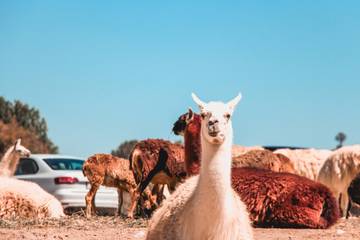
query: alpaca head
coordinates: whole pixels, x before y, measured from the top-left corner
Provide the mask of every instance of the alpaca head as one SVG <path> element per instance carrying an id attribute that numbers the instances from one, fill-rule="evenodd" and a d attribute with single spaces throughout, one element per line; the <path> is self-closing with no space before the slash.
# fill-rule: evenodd
<path id="1" fill-rule="evenodd" d="M 183 113 L 173 125 L 172 132 L 176 135 L 184 136 L 185 129 L 187 124 L 188 114 L 189 113 L 185 113 L 184 115 Z"/>
<path id="2" fill-rule="evenodd" d="M 14 152 L 20 156 L 21 157 L 29 157 L 31 153 L 28 149 L 21 145 L 21 139 L 17 139 L 14 145 L 13 152 Z"/>
<path id="3" fill-rule="evenodd" d="M 201 116 L 196 113 L 193 112 L 191 108 L 189 108 L 187 113 L 181 115 L 175 123 L 174 123 L 172 131 L 173 131 L 175 135 L 177 135 L 184 136 L 186 131 L 190 128 L 190 129 L 194 129 L 196 131 L 200 129 L 200 127 L 201 126 L 197 127 L 201 122 L 200 117 Z"/>
<path id="4" fill-rule="evenodd" d="M 212 102 L 206 103 L 202 101 L 193 93 L 192 97 L 194 101 L 198 106 L 200 110 L 201 120 L 201 137 L 211 144 L 220 145 L 228 138 L 232 138 L 232 125 L 231 118 L 235 108 L 241 99 L 241 95 L 240 94 L 232 100 L 227 103 L 217 102 Z"/>

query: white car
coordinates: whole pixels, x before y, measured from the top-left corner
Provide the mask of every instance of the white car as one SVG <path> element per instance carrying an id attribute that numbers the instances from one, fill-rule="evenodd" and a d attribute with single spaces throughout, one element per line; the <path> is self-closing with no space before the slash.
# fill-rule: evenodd
<path id="1" fill-rule="evenodd" d="M 84 159 L 75 157 L 59 155 L 45 154 L 33 154 L 28 158 L 21 158 L 15 174 L 15 178 L 34 182 L 40 185 L 45 190 L 56 197 L 62 204 L 65 210 L 71 210 L 85 207 L 85 196 L 89 190 L 90 185 L 86 177 L 84 177 L 82 170 Z M 115 188 L 100 187 L 95 198 L 95 204 L 97 208 L 117 209 L 118 205 L 118 196 Z"/>

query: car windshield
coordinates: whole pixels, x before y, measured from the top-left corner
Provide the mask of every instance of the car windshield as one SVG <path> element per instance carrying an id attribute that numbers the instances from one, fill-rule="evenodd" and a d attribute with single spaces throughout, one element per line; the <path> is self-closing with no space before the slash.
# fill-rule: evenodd
<path id="1" fill-rule="evenodd" d="M 84 162 L 84 160 L 76 159 L 70 159 L 52 158 L 47 158 L 43 160 L 54 170 L 82 170 L 82 166 Z"/>

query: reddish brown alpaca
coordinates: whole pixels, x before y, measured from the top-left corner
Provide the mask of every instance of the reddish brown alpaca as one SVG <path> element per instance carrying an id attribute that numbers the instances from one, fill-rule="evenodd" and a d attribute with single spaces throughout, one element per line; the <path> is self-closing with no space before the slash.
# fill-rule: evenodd
<path id="1" fill-rule="evenodd" d="M 133 218 L 133 214 L 135 209 L 139 194 L 137 190 L 136 185 L 133 174 L 129 169 L 129 162 L 127 159 L 123 159 L 113 156 L 109 154 L 95 154 L 86 160 L 83 166 L 83 173 L 88 179 L 91 185 L 91 188 L 85 198 L 86 204 L 86 216 L 89 217 L 93 214 L 95 214 L 95 196 L 97 191 L 101 185 L 109 187 L 114 187 L 118 189 L 118 214 L 121 215 L 121 209 L 123 202 L 123 192 L 125 191 L 129 193 L 131 197 L 131 203 L 130 207 L 128 211 L 128 217 Z"/>
<path id="2" fill-rule="evenodd" d="M 158 188 L 162 190 L 156 191 L 156 195 L 150 196 L 151 204 L 160 203 L 163 198 L 163 188 L 159 187 L 159 185 L 167 185 L 170 191 L 175 190 L 176 185 L 181 182 L 186 178 L 186 174 L 184 160 L 184 149 L 182 145 L 172 143 L 168 141 L 160 139 L 147 139 L 139 142 L 135 145 L 129 157 L 130 165 L 130 169 L 132 170 L 137 186 L 137 191 L 141 194 L 137 197 L 139 198 L 143 191 L 147 188 L 150 183 L 154 184 L 154 189 Z"/>
<path id="3" fill-rule="evenodd" d="M 238 193 L 246 205 L 250 214 L 250 218 L 256 226 L 267 227 L 271 226 L 278 227 L 309 228 L 326 228 L 334 224 L 339 217 L 339 209 L 336 201 L 329 190 L 321 184 L 297 175 L 286 173 L 276 173 L 271 171 L 252 168 L 232 168 L 232 183 L 233 187 Z M 185 130 L 184 124 L 175 123 L 173 127 L 177 126 L 175 130 L 173 128 L 174 133 L 180 133 Z M 188 118 L 195 114 L 191 112 L 181 116 L 178 121 Z M 200 128 L 197 134 L 192 134 L 193 137 L 200 138 Z M 195 151 L 190 156 L 196 155 Z"/>
<path id="4" fill-rule="evenodd" d="M 199 134 L 201 127 L 201 122 L 200 115 L 194 113 L 190 108 L 189 112 L 180 116 L 178 120 L 174 125 L 172 131 L 177 135 L 184 135 L 185 153 L 185 163 L 186 171 L 188 175 L 195 175 L 199 174 L 200 169 L 201 149 L 201 144 Z"/>
<path id="5" fill-rule="evenodd" d="M 336 222 L 340 214 L 337 202 L 335 198 L 327 187 L 320 183 L 315 182 L 307 178 L 288 173 L 278 173 L 263 169 L 249 168 L 233 168 L 232 173 L 232 183 L 233 187 L 238 193 L 247 206 L 250 214 L 250 218 L 256 226 L 263 227 L 307 228 L 327 228 Z"/>

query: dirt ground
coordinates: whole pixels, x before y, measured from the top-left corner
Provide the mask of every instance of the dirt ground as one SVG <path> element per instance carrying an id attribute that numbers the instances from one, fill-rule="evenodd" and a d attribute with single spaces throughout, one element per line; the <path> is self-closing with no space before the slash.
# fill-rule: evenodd
<path id="1" fill-rule="evenodd" d="M 108 240 L 114 240 L 118 239 L 127 240 L 143 239 L 146 231 L 147 221 L 142 219 L 130 220 L 114 217 L 95 217 L 88 219 L 81 216 L 72 216 L 57 220 L 29 221 L 0 221 L 0 239 L 4 240 L 17 239 L 45 240 L 65 240 L 69 239 L 86 240 L 97 240 L 101 239 Z M 325 230 L 293 229 L 254 229 L 254 238 L 264 240 L 315 240 L 319 239 L 330 240 L 334 239 L 339 240 L 343 240 L 360 239 L 360 218 L 352 218 L 347 220 L 340 220 L 336 225 L 329 229 Z"/>

